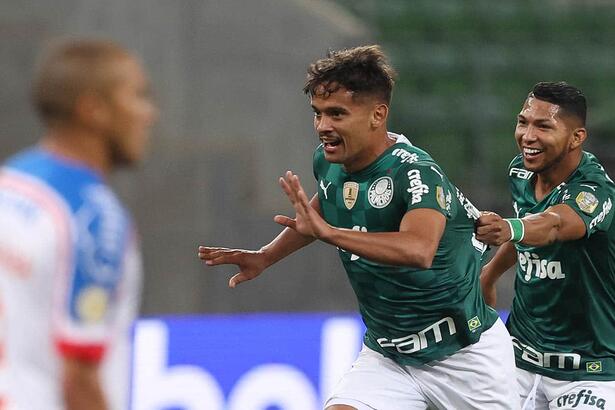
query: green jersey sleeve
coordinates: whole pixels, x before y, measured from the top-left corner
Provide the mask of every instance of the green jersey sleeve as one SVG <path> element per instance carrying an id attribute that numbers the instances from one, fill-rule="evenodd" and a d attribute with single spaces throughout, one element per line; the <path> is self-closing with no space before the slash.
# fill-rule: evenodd
<path id="1" fill-rule="evenodd" d="M 406 206 L 407 211 L 423 208 L 433 209 L 443 214 L 446 218 L 451 218 L 451 201 L 454 194 L 451 190 L 450 185 L 441 169 L 433 163 L 420 161 L 404 166 L 397 178 L 396 188 L 403 192 L 403 196 Z"/>
<path id="2" fill-rule="evenodd" d="M 582 219 L 586 227 L 586 236 L 588 237 L 598 231 L 607 231 L 609 228 L 613 219 L 613 212 L 611 212 L 613 204 L 612 192 L 607 185 L 600 181 L 592 180 L 585 181 L 581 180 L 566 186 L 562 191 L 560 198 L 560 203 L 570 206 Z"/>

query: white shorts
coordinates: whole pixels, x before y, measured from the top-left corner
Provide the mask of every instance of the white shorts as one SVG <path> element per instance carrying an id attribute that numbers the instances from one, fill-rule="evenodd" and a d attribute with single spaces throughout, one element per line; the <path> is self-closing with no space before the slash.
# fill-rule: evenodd
<path id="1" fill-rule="evenodd" d="M 615 409 L 615 381 L 565 381 L 559 380 L 526 371 L 522 369 L 516 369 L 522 408 L 524 410 L 611 410 Z"/>
<path id="2" fill-rule="evenodd" d="M 513 348 L 509 334 L 499 318 L 492 327 L 482 334 L 480 340 L 475 344 L 467 346 L 443 360 L 431 362 L 419 367 L 403 366 L 364 346 L 353 366 L 342 378 L 325 404 L 326 407 L 338 404 L 351 406 L 359 410 L 424 410 L 428 409 L 449 410 L 519 410 L 519 397 L 515 380 L 515 369 Z"/>

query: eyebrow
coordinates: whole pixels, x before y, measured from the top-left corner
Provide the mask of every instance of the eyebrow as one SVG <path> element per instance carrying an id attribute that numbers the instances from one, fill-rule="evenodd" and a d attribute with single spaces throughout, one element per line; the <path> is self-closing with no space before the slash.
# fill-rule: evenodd
<path id="1" fill-rule="evenodd" d="M 312 110 L 316 112 L 316 111 L 330 113 L 348 113 L 349 111 L 343 107 L 339 106 L 335 106 L 327 107 L 322 110 L 319 110 L 316 106 L 312 105 L 311 104 Z"/>
<path id="2" fill-rule="evenodd" d="M 542 118 L 536 118 L 535 117 L 534 122 L 541 123 L 552 123 L 553 121 L 553 119 L 549 117 L 544 117 Z M 517 119 L 528 120 L 527 117 L 521 114 L 517 114 Z"/>

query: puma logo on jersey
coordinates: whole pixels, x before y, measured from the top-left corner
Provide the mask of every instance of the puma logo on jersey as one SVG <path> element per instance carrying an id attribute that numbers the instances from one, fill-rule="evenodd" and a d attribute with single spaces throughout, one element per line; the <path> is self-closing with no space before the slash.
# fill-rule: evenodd
<path id="1" fill-rule="evenodd" d="M 320 187 L 322 190 L 326 200 L 327 198 L 328 200 L 327 191 L 328 189 L 331 184 L 331 182 L 327 182 L 329 183 L 325 186 L 324 184 L 324 180 L 321 179 L 320 182 Z"/>
<path id="2" fill-rule="evenodd" d="M 419 160 L 419 156 L 415 153 L 411 153 L 406 150 L 401 148 L 396 148 L 392 153 L 393 156 L 399 157 L 401 161 L 399 162 L 404 163 L 413 163 Z"/>
<path id="3" fill-rule="evenodd" d="M 533 275 L 538 278 L 543 279 L 548 278 L 554 280 L 563 279 L 567 276 L 562 271 L 561 262 L 557 261 L 549 261 L 545 259 L 540 259 L 539 256 L 533 253 L 525 252 L 518 252 L 518 260 L 521 270 L 525 272 L 524 280 L 529 281 Z"/>
<path id="4" fill-rule="evenodd" d="M 603 204 L 601 212 L 590 222 L 589 227 L 590 230 L 600 223 L 604 221 L 604 220 L 611 210 L 612 208 L 612 203 L 611 198 L 608 198 Z"/>
<path id="5" fill-rule="evenodd" d="M 421 203 L 422 199 L 422 195 L 429 192 L 429 187 L 422 182 L 420 171 L 418 169 L 414 169 L 407 172 L 407 176 L 409 180 L 410 187 L 406 191 L 411 194 L 411 204 Z"/>
<path id="6" fill-rule="evenodd" d="M 606 400 L 597 396 L 592 394 L 592 390 L 587 390 L 583 389 L 576 393 L 571 393 L 563 395 L 557 398 L 556 403 L 558 407 L 568 407 L 569 404 L 571 408 L 576 408 L 580 404 L 592 406 L 604 410 L 606 404 Z"/>
<path id="7" fill-rule="evenodd" d="M 527 180 L 531 178 L 534 173 L 534 172 L 529 171 L 522 168 L 511 168 L 509 174 L 509 176 L 514 176 L 518 178 Z"/>

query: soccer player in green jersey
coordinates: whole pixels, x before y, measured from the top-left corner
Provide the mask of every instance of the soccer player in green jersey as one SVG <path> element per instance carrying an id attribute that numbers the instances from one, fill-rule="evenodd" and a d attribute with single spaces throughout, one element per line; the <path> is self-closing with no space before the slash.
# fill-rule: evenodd
<path id="1" fill-rule="evenodd" d="M 313 169 L 318 193 L 309 199 L 297 175 L 288 171 L 279 183 L 296 210 L 294 218 L 278 215 L 274 221 L 286 227 L 272 242 L 256 251 L 208 247 L 199 247 L 199 255 L 208 265 L 237 264 L 240 272 L 229 280 L 231 287 L 257 276 L 268 266 L 317 239 L 336 246 L 358 300 L 360 311 L 367 328 L 363 349 L 353 366 L 343 377 L 325 404 L 328 410 L 369 409 L 388 410 L 461 409 L 492 410 L 517 409 L 519 400 L 514 381 L 514 360 L 512 342 L 496 312 L 486 305 L 480 293 L 479 273 L 485 245 L 473 239 L 475 218 L 481 216 L 476 209 L 450 181 L 442 170 L 426 152 L 412 145 L 404 136 L 388 132 L 386 124 L 393 83 L 393 72 L 379 46 L 365 46 L 330 53 L 310 66 L 304 91 L 309 96 L 314 113 L 314 125 L 321 143 L 314 153 Z"/>
<path id="2" fill-rule="evenodd" d="M 510 164 L 509 175 L 515 218 L 504 219 L 493 213 L 485 213 L 478 221 L 477 238 L 492 245 L 501 245 L 494 257 L 484 268 L 481 281 L 487 302 L 495 305 L 495 281 L 509 268 L 516 264 L 515 296 L 508 324 L 515 348 L 519 387 L 524 409 L 615 409 L 615 226 L 612 209 L 615 198 L 615 186 L 595 156 L 582 149 L 586 137 L 586 100 L 581 91 L 563 82 L 536 84 L 526 100 L 517 119 L 515 138 L 521 152 Z"/>

